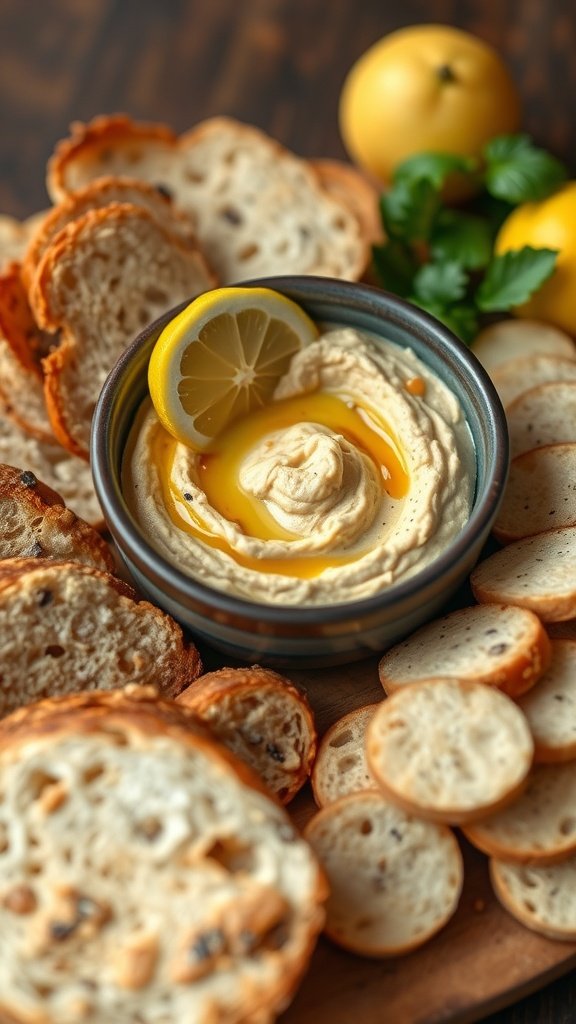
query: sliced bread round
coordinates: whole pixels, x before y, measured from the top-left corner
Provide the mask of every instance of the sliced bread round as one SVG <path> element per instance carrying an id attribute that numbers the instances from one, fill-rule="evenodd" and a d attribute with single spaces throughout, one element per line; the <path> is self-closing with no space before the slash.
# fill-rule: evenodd
<path id="1" fill-rule="evenodd" d="M 576 361 L 573 356 L 569 358 L 553 355 L 533 355 L 512 359 L 491 371 L 491 377 L 504 406 L 507 407 L 523 392 L 545 382 L 565 380 L 576 380 Z"/>
<path id="2" fill-rule="evenodd" d="M 472 843 L 487 854 L 503 860 L 524 863 L 552 864 L 562 861 L 576 851 L 576 760 L 563 764 L 537 765 L 531 770 L 526 787 L 520 796 L 509 806 L 484 820 L 464 827 L 465 834 Z"/>
<path id="3" fill-rule="evenodd" d="M 516 605 L 531 609 L 545 622 L 556 622 L 576 616 L 576 576 L 574 569 L 576 562 L 576 527 L 570 526 L 529 537 L 519 540 L 496 552 L 477 565 L 470 578 L 473 593 L 478 602 Z"/>
<path id="4" fill-rule="evenodd" d="M 339 945 L 356 953 L 372 957 L 402 955 L 420 946 L 440 930 L 455 912 L 463 884 L 463 868 L 460 850 L 454 835 L 447 827 L 411 817 L 373 790 L 348 794 L 321 809 L 305 826 L 304 835 L 315 851 L 327 874 L 330 890 L 327 906 L 326 934 Z"/>
<path id="5" fill-rule="evenodd" d="M 59 1024 L 81 1020 L 104 1024 L 116 1021 L 162 1024 L 167 1021 L 243 1024 L 248 1021 L 271 1021 L 286 1005 L 307 965 L 324 917 L 325 881 L 314 854 L 293 828 L 283 810 L 263 792 L 256 777 L 211 737 L 195 716 L 171 702 L 157 700 L 148 688 L 133 687 L 114 694 L 83 694 L 34 706 L 4 722 L 0 732 L 0 1012 L 4 1019 Z"/>
<path id="6" fill-rule="evenodd" d="M 532 763 L 534 744 L 527 720 L 517 705 L 497 689 L 479 683 L 454 679 L 415 683 L 399 690 L 381 704 L 368 726 L 366 736 L 366 757 L 371 773 L 386 796 L 407 811 L 431 820 L 455 825 L 476 820 L 511 802 L 523 788 Z"/>
<path id="7" fill-rule="evenodd" d="M 28 470 L 24 471 L 11 466 L 0 463 L 0 559 L 31 556 L 78 561 L 111 572 L 115 571 L 115 562 L 109 547 L 97 531 L 76 516 L 70 509 L 66 508 L 63 499 Z"/>
<path id="8" fill-rule="evenodd" d="M 50 443 L 41 441 L 25 432 L 5 411 L 0 404 L 0 462 L 21 467 L 28 471 L 62 496 L 66 504 L 81 518 L 96 527 L 101 528 L 104 522 L 101 508 L 95 493 L 90 467 L 86 461 L 73 455 L 62 447 L 55 439 Z"/>
<path id="9" fill-rule="evenodd" d="M 255 770 L 282 803 L 287 804 L 308 780 L 316 754 L 317 738 L 313 713 L 306 695 L 287 678 L 269 669 L 253 666 L 249 668 L 224 668 L 203 675 L 179 695 L 178 700 L 204 720 L 218 739 Z"/>
<path id="10" fill-rule="evenodd" d="M 503 862 L 494 859 L 490 860 L 490 877 L 495 894 L 504 908 L 523 925 L 551 939 L 563 941 L 576 941 L 576 856 L 560 864 L 543 867 L 534 865 L 520 865 Z"/>
<path id="11" fill-rule="evenodd" d="M 104 380 L 118 358 L 143 327 L 184 299 L 191 298 L 214 284 L 214 278 L 199 250 L 185 245 L 181 237 L 166 230 L 147 209 L 127 203 L 112 203 L 102 208 L 88 211 L 61 230 L 46 249 L 35 274 L 30 300 L 38 323 L 49 332 L 61 331 L 61 343 L 44 361 L 46 399 L 51 422 L 57 439 L 74 454 L 88 458 L 92 414 Z"/>
<path id="12" fill-rule="evenodd" d="M 548 445 L 525 453 L 515 458 L 511 463 L 509 477 L 504 496 L 493 530 L 495 536 L 502 544 L 554 529 L 576 525 L 576 442 L 572 443 Z"/>
<path id="13" fill-rule="evenodd" d="M 42 697 L 93 689 L 114 689 L 131 682 L 156 684 L 165 693 L 173 696 L 194 680 L 202 668 L 195 646 L 185 644 L 180 627 L 168 616 L 147 602 L 138 599 L 131 587 L 110 574 L 76 562 L 16 558 L 0 561 L 0 715 Z"/>
<path id="14" fill-rule="evenodd" d="M 552 659 L 550 666 L 533 689 L 519 699 L 519 705 L 526 716 L 534 739 L 536 762 L 556 762 L 576 759 L 576 639 L 551 639 Z"/>
<path id="15" fill-rule="evenodd" d="M 350 793 L 373 788 L 377 785 L 370 772 L 366 761 L 365 744 L 366 729 L 376 710 L 380 705 L 376 703 L 357 708 L 343 716 L 329 728 L 322 738 L 312 772 L 311 781 L 315 802 L 320 808 Z"/>
<path id="16" fill-rule="evenodd" d="M 576 381 L 552 381 L 532 388 L 518 396 L 506 409 L 510 440 L 511 452 L 513 458 L 529 450 L 551 444 L 570 442 L 576 442 Z"/>
<path id="17" fill-rule="evenodd" d="M 426 625 L 384 654 L 379 664 L 380 681 L 386 693 L 391 693 L 405 685 L 426 679 L 450 677 L 489 684 L 514 697 L 530 689 L 548 666 L 550 659 L 550 642 L 541 622 L 532 611 L 509 605 L 477 605 L 455 611 Z"/>
<path id="18" fill-rule="evenodd" d="M 576 359 L 576 346 L 568 334 L 551 325 L 537 320 L 511 318 L 494 323 L 481 330 L 471 345 L 471 350 L 490 373 L 504 366 L 508 361 L 538 355 L 544 355 L 572 359 Z"/>

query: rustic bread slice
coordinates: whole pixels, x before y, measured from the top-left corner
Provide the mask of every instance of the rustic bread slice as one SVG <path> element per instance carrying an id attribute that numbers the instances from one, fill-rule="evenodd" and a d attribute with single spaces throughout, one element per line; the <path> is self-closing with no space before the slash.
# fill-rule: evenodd
<path id="1" fill-rule="evenodd" d="M 309 161 L 323 188 L 331 195 L 343 203 L 356 217 L 360 225 L 362 236 L 371 244 L 383 241 L 383 228 L 379 205 L 380 195 L 380 188 L 363 173 L 352 165 L 339 160 L 323 158 Z"/>
<path id="2" fill-rule="evenodd" d="M 507 408 L 506 413 L 510 438 L 511 456 L 515 457 L 529 450 L 550 444 L 576 441 L 576 381 L 552 381 L 532 388 L 518 396 Z"/>
<path id="3" fill-rule="evenodd" d="M 451 677 L 495 686 L 512 697 L 518 696 L 535 684 L 550 662 L 550 642 L 540 621 L 532 611 L 508 605 L 477 605 L 455 611 L 426 625 L 384 654 L 379 664 L 380 681 L 386 693 L 391 693 L 407 684 L 426 679 Z"/>
<path id="4" fill-rule="evenodd" d="M 518 700 L 519 705 L 526 716 L 533 736 L 535 749 L 534 758 L 536 762 L 558 762 L 576 759 L 576 640 L 555 638 L 551 640 L 552 658 L 550 666 L 533 689 Z"/>
<path id="5" fill-rule="evenodd" d="M 370 245 L 354 211 L 331 191 L 323 187 L 319 176 L 307 161 L 301 160 L 263 132 L 231 118 L 219 117 L 206 120 L 176 139 L 171 133 L 156 135 L 161 126 L 140 125 L 120 116 L 75 127 L 71 138 L 60 144 L 49 164 L 48 189 L 56 199 L 104 174 L 131 175 L 166 187 L 179 207 L 195 218 L 199 240 L 223 284 L 265 275 L 299 273 L 358 279 L 369 262 Z"/>
<path id="6" fill-rule="evenodd" d="M 365 739 L 366 729 L 375 712 L 380 705 L 376 703 L 363 706 L 347 713 L 329 728 L 322 738 L 312 772 L 311 779 L 312 788 L 316 804 L 321 807 L 333 802 L 341 797 L 357 791 L 375 788 L 376 783 L 368 768 L 365 751 Z"/>
<path id="7" fill-rule="evenodd" d="M 181 236 L 187 244 L 195 245 L 196 241 L 194 225 L 190 217 L 176 210 L 170 198 L 152 184 L 137 179 L 106 176 L 93 182 L 66 197 L 49 211 L 32 236 L 26 250 L 22 265 L 22 277 L 29 289 L 32 285 L 37 267 L 48 246 L 62 228 L 90 210 L 104 207 L 113 202 L 131 203 L 145 208 L 166 228 Z"/>
<path id="8" fill-rule="evenodd" d="M 130 586 L 110 574 L 79 563 L 33 558 L 0 561 L 0 714 L 6 714 L 15 708 L 43 697 L 89 689 L 115 689 L 129 682 L 157 684 L 166 694 L 175 695 L 192 681 L 201 671 L 200 659 L 193 645 L 186 646 L 180 627 L 168 616 L 147 602 L 140 600 Z"/>
<path id="9" fill-rule="evenodd" d="M 391 956 L 405 954 L 423 944 L 443 927 L 456 910 L 463 882 L 462 858 L 455 836 L 447 827 L 411 817 L 373 790 L 348 794 L 321 809 L 305 826 L 304 835 L 317 854 L 326 872 L 331 890 L 327 905 L 326 934 L 339 945 L 354 952 L 369 956 Z"/>
<path id="10" fill-rule="evenodd" d="M 524 787 L 533 758 L 534 745 L 528 722 L 519 707 L 503 693 L 485 684 L 455 679 L 437 679 L 413 684 L 397 691 L 380 706 L 366 730 L 366 757 L 371 773 L 386 797 L 409 812 L 431 820 L 454 825 L 477 820 L 510 803 Z"/>
<path id="11" fill-rule="evenodd" d="M 191 1022 L 217 1024 L 270 1023 L 289 1000 L 307 966 L 324 917 L 325 881 L 312 850 L 297 834 L 283 810 L 261 790 L 259 781 L 206 731 L 196 717 L 172 702 L 157 700 L 150 688 L 130 687 L 118 693 L 82 694 L 33 706 L 3 722 L 0 765 L 0 1015 L 11 1020 L 64 1024 L 87 1019 L 93 1024 Z"/>
<path id="12" fill-rule="evenodd" d="M 576 615 L 576 576 L 574 569 L 576 562 L 576 527 L 571 526 L 561 529 L 553 530 L 517 541 L 496 552 L 476 566 L 470 577 L 473 594 L 479 602 L 518 605 L 532 610 L 545 622 L 568 620 Z"/>
<path id="13" fill-rule="evenodd" d="M 62 495 L 65 502 L 78 516 L 97 528 L 101 528 L 104 522 L 101 509 L 94 490 L 91 472 L 87 462 L 72 455 L 59 445 L 55 439 L 50 443 L 40 441 L 24 432 L 7 414 L 0 402 L 0 462 L 17 466 L 30 471 L 55 491 Z"/>
<path id="14" fill-rule="evenodd" d="M 65 506 L 63 499 L 28 470 L 24 471 L 8 465 L 0 464 L 0 559 L 31 556 L 78 561 L 112 573 L 115 569 L 115 562 L 109 547 L 97 532 Z"/>
<path id="15" fill-rule="evenodd" d="M 576 760 L 563 764 L 541 764 L 533 767 L 524 790 L 516 800 L 503 810 L 483 820 L 464 827 L 465 834 L 472 843 L 490 856 L 513 862 L 546 864 L 557 863 L 572 855 L 576 850 Z"/>
<path id="16" fill-rule="evenodd" d="M 308 780 L 316 752 L 317 739 L 313 713 L 305 694 L 288 679 L 269 669 L 253 666 L 249 668 L 225 668 L 205 674 L 179 695 L 178 700 L 204 720 L 218 739 L 257 772 L 282 803 L 287 804 Z"/>
<path id="17" fill-rule="evenodd" d="M 562 863 L 550 866 L 521 865 L 502 862 L 495 859 L 490 860 L 490 877 L 494 891 L 502 906 L 524 926 L 551 939 L 566 941 L 576 941 L 576 856 Z"/>
<path id="18" fill-rule="evenodd" d="M 58 142 L 47 166 L 47 190 L 53 202 L 58 203 L 96 178 L 107 176 L 127 176 L 146 180 L 167 189 L 172 171 L 177 140 L 176 134 L 165 124 L 135 121 L 124 114 L 98 115 L 88 123 L 76 121 L 71 124 L 69 137 Z"/>
<path id="19" fill-rule="evenodd" d="M 501 506 L 493 530 L 497 539 L 504 544 L 547 531 L 576 525 L 576 442 L 572 443 L 548 445 L 520 455 L 511 462 L 509 477 Z"/>
<path id="20" fill-rule="evenodd" d="M 55 439 L 50 423 L 47 412 L 42 378 L 28 370 L 24 369 L 6 340 L 0 336 L 0 403 L 6 415 L 26 433 L 40 441 L 48 443 L 55 443 Z"/>
<path id="21" fill-rule="evenodd" d="M 31 301 L 38 324 L 50 331 L 62 330 L 61 344 L 44 361 L 46 398 L 52 426 L 58 440 L 74 454 L 88 459 L 91 420 L 96 401 L 107 374 L 126 347 L 144 327 L 174 305 L 212 286 L 215 282 L 199 250 L 186 246 L 179 237 L 165 230 L 149 211 L 131 204 L 112 203 L 101 209 L 89 211 L 65 227 L 47 248 L 37 270 L 31 295 Z"/>
<path id="22" fill-rule="evenodd" d="M 551 355 L 532 355 L 509 360 L 504 364 L 491 371 L 491 377 L 503 404 L 506 408 L 523 392 L 540 384 L 553 381 L 568 380 L 576 380 L 576 361 L 573 357 L 569 358 Z"/>
<path id="23" fill-rule="evenodd" d="M 21 259 L 32 235 L 44 217 L 44 210 L 22 221 L 7 215 L 0 215 L 0 272 L 13 261 Z"/>
<path id="24" fill-rule="evenodd" d="M 505 319 L 492 324 L 480 331 L 470 346 L 472 351 L 489 373 L 504 366 L 508 361 L 538 355 L 557 356 L 563 358 L 576 359 L 576 346 L 568 334 L 549 324 L 539 321 L 527 319 Z"/>

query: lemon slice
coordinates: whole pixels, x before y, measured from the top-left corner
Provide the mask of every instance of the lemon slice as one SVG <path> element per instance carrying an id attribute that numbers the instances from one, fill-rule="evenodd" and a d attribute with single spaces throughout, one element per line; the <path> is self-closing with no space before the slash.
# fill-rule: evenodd
<path id="1" fill-rule="evenodd" d="M 177 439 L 193 447 L 204 448 L 233 421 L 268 403 L 279 380 L 287 370 L 294 354 L 318 337 L 318 329 L 300 306 L 276 291 L 264 288 L 229 287 L 213 290 L 200 295 L 164 328 L 153 350 L 149 364 L 148 379 L 151 398 L 161 423 Z"/>

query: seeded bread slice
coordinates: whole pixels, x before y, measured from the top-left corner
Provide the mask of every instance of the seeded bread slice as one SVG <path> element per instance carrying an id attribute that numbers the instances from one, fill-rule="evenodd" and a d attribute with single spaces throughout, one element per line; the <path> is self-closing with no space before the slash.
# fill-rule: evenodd
<path id="1" fill-rule="evenodd" d="M 158 188 L 146 182 L 131 178 L 120 178 L 109 176 L 101 178 L 68 196 L 50 210 L 39 224 L 26 249 L 22 265 L 22 277 L 29 289 L 32 285 L 37 267 L 48 246 L 62 228 L 90 210 L 104 207 L 113 202 L 130 203 L 144 207 L 165 227 L 181 237 L 189 245 L 196 245 L 195 229 L 190 217 L 177 210 L 169 197 Z"/>
<path id="2" fill-rule="evenodd" d="M 491 377 L 504 406 L 508 407 L 520 394 L 542 383 L 564 380 L 576 380 L 576 361 L 573 357 L 569 358 L 551 355 L 534 355 L 512 359 L 491 371 Z"/>
<path id="3" fill-rule="evenodd" d="M 8 416 L 0 402 L 0 462 L 20 467 L 31 472 L 55 491 L 62 495 L 65 502 L 78 516 L 97 528 L 101 528 L 104 524 L 101 508 L 95 494 L 91 473 L 87 462 L 69 453 L 54 439 L 51 443 L 41 441 L 24 432 L 12 418 Z"/>
<path id="4" fill-rule="evenodd" d="M 456 910 L 463 882 L 462 858 L 455 836 L 447 827 L 411 817 L 372 790 L 347 795 L 321 809 L 306 826 L 303 834 L 316 852 L 326 872 L 331 890 L 327 906 L 326 934 L 339 945 L 354 952 L 373 957 L 402 955 L 420 946 L 440 930 Z"/>
<path id="5" fill-rule="evenodd" d="M 449 677 L 492 685 L 513 697 L 518 696 L 536 683 L 550 662 L 550 642 L 542 624 L 535 614 L 528 610 L 508 605 L 477 605 L 456 611 L 426 625 L 384 654 L 379 664 L 380 681 L 386 693 L 391 693 L 403 686 L 425 679 Z"/>
<path id="6" fill-rule="evenodd" d="M 576 359 L 576 347 L 572 339 L 566 333 L 551 325 L 540 321 L 525 319 L 507 319 L 492 324 L 482 330 L 473 341 L 470 349 L 490 373 L 497 369 L 503 368 L 508 361 L 539 355 L 544 355 L 572 359 Z"/>
<path id="7" fill-rule="evenodd" d="M 379 705 L 375 703 L 356 709 L 346 714 L 330 727 L 322 738 L 312 772 L 311 781 L 315 801 L 318 806 L 322 807 L 350 793 L 375 788 L 376 784 L 366 762 L 365 745 L 366 729 Z"/>
<path id="8" fill-rule="evenodd" d="M 115 563 L 108 545 L 96 531 L 66 507 L 61 496 L 36 478 L 32 472 L 25 471 L 0 463 L 0 559 L 31 556 L 78 561 L 112 573 L 115 569 Z"/>
<path id="9" fill-rule="evenodd" d="M 172 702 L 157 700 L 149 688 L 131 687 L 123 692 L 74 696 L 33 706 L 3 722 L 0 762 L 0 1014 L 3 1019 L 60 1024 L 128 1022 L 163 1024 L 167 1021 L 218 1024 L 271 1023 L 290 998 L 308 964 L 322 921 L 326 886 L 316 858 L 291 825 L 284 811 L 261 790 L 257 778 L 209 735 L 197 718 Z"/>
<path id="10" fill-rule="evenodd" d="M 513 862 L 547 864 L 557 863 L 576 853 L 576 818 L 574 811 L 576 804 L 576 760 L 564 764 L 536 765 L 532 770 L 523 793 L 505 809 L 483 820 L 464 827 L 464 831 L 469 840 L 482 851 L 499 859 Z"/>
<path id="11" fill-rule="evenodd" d="M 287 804 L 307 781 L 315 758 L 317 741 L 313 713 L 305 694 L 285 677 L 259 666 L 248 668 L 225 668 L 205 674 L 179 695 L 178 700 L 204 720 L 218 739 L 255 770 L 282 803 Z"/>
<path id="12" fill-rule="evenodd" d="M 91 419 L 100 390 L 108 373 L 124 350 L 143 328 L 172 306 L 211 287 L 215 282 L 200 251 L 186 246 L 179 237 L 166 231 L 149 211 L 131 204 L 112 203 L 101 209 L 89 211 L 62 229 L 46 250 L 36 272 L 31 300 L 37 322 L 48 331 L 61 331 L 61 344 L 44 360 L 46 400 L 52 425 L 57 439 L 75 455 L 88 459 Z"/>
<path id="13" fill-rule="evenodd" d="M 371 773 L 386 797 L 407 811 L 431 820 L 454 825 L 477 820 L 510 803 L 524 787 L 533 758 L 534 744 L 526 717 L 515 703 L 496 689 L 480 683 L 453 679 L 418 682 L 396 692 L 380 706 L 367 728 L 366 741 L 366 757 Z"/>
<path id="14" fill-rule="evenodd" d="M 330 189 L 323 188 L 320 176 L 307 161 L 301 160 L 259 129 L 223 116 L 204 121 L 177 139 L 162 126 L 143 126 L 122 115 L 74 126 L 72 136 L 58 146 L 49 164 L 48 187 L 50 194 L 58 199 L 104 174 L 129 175 L 166 187 L 178 206 L 195 218 L 199 240 L 223 284 L 264 275 L 299 273 L 359 279 L 370 258 L 370 243 L 353 209 Z"/>
<path id="15" fill-rule="evenodd" d="M 119 688 L 128 682 L 153 683 L 169 695 L 175 695 L 192 681 L 201 671 L 200 659 L 194 647 L 185 645 L 180 627 L 168 616 L 147 602 L 138 599 L 131 587 L 110 574 L 76 562 L 16 558 L 0 561 L 0 715 L 42 697 L 86 690 Z"/>
<path id="16" fill-rule="evenodd" d="M 478 564 L 471 575 L 470 581 L 474 595 L 479 602 L 518 605 L 532 610 L 545 622 L 568 620 L 576 615 L 576 576 L 574 569 L 576 562 L 576 527 L 572 526 L 525 538 L 509 545 Z"/>
<path id="17" fill-rule="evenodd" d="M 508 424 L 512 458 L 532 449 L 551 444 L 576 441 L 576 381 L 555 381 L 539 385 L 524 392 L 507 407 L 506 413 Z"/>
<path id="18" fill-rule="evenodd" d="M 519 705 L 526 716 L 534 739 L 536 762 L 558 762 L 576 759 L 576 640 L 556 638 L 551 640 L 552 652 L 551 664 L 538 683 L 530 692 L 519 699 Z"/>
<path id="19" fill-rule="evenodd" d="M 560 864 L 546 867 L 511 864 L 492 859 L 490 863 L 490 877 L 494 891 L 502 906 L 524 926 L 552 939 L 566 941 L 576 941 L 576 856 Z"/>
<path id="20" fill-rule="evenodd" d="M 493 531 L 497 539 L 504 544 L 529 536 L 555 529 L 576 526 L 576 442 L 572 443 L 548 445 L 519 455 L 512 461 L 507 485 Z"/>

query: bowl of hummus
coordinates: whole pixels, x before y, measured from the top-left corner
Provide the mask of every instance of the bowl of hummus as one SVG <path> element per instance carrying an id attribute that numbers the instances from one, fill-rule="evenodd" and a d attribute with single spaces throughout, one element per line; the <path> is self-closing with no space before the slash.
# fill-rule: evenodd
<path id="1" fill-rule="evenodd" d="M 238 659 L 284 665 L 337 664 L 380 652 L 438 613 L 466 578 L 478 558 L 498 510 L 508 470 L 508 438 L 504 413 L 490 379 L 472 354 L 442 324 L 415 307 L 373 287 L 317 277 L 279 277 L 247 283 L 273 289 L 299 304 L 318 326 L 318 338 L 295 353 L 266 407 L 226 428 L 206 456 L 170 436 L 159 421 L 148 394 L 147 369 L 153 347 L 164 328 L 187 304 L 172 310 L 141 333 L 107 378 L 93 419 L 92 464 L 96 488 L 110 532 L 139 590 L 191 630 L 194 637 Z"/>

